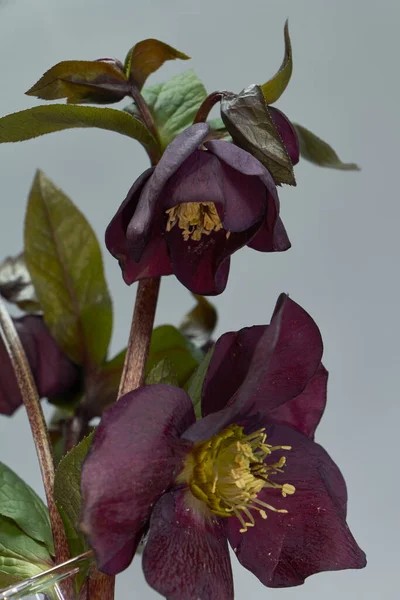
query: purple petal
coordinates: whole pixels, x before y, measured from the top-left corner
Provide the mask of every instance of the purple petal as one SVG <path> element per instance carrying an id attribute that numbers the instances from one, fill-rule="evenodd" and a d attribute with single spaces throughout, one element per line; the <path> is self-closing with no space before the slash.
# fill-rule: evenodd
<path id="1" fill-rule="evenodd" d="M 130 222 L 127 229 L 127 236 L 132 257 L 134 260 L 139 261 L 151 231 L 152 222 L 155 214 L 160 194 L 168 180 L 183 163 L 196 149 L 208 135 L 209 131 L 209 126 L 204 123 L 198 123 L 186 129 L 180 134 L 169 144 L 149 180 L 146 184 L 141 195 L 134 217 Z"/>
<path id="2" fill-rule="evenodd" d="M 222 191 L 221 180 L 222 176 L 220 162 L 213 154 L 196 148 L 186 159 L 170 178 L 165 186 L 162 194 L 163 198 L 163 207 L 166 209 L 188 202 L 214 202 L 224 209 L 225 201 Z"/>
<path id="3" fill-rule="evenodd" d="M 254 412 L 265 414 L 297 396 L 304 390 L 316 372 L 321 362 L 323 347 L 322 340 L 318 327 L 308 313 L 283 293 L 279 298 L 269 327 L 265 331 L 256 349 L 247 375 L 233 402 L 243 410 L 246 406 Z"/>
<path id="4" fill-rule="evenodd" d="M 254 326 L 235 332 L 229 332 L 221 336 L 216 343 L 210 364 L 203 384 L 202 397 L 202 415 L 205 416 L 223 409 L 241 385 L 247 374 L 255 349 L 267 326 Z"/>
<path id="5" fill-rule="evenodd" d="M 213 140 L 205 143 L 205 147 L 222 161 L 237 171 L 246 175 L 259 177 L 264 184 L 270 194 L 277 199 L 276 185 L 272 176 L 262 163 L 248 152 L 231 143 L 220 140 Z"/>
<path id="6" fill-rule="evenodd" d="M 273 201 L 271 196 L 269 196 L 267 204 L 268 209 L 262 226 L 256 234 L 247 245 L 254 250 L 262 252 L 285 251 L 289 249 L 291 245 L 282 221 L 279 216 L 279 205 L 277 206 Z"/>
<path id="7" fill-rule="evenodd" d="M 42 317 L 30 315 L 15 320 L 15 326 L 20 337 L 33 373 L 40 397 L 49 397 L 68 392 L 78 384 L 79 376 L 78 368 L 71 362 L 61 350 L 47 328 Z"/>
<path id="8" fill-rule="evenodd" d="M 253 353 L 247 373 L 240 387 L 223 410 L 208 415 L 189 428 L 184 435 L 185 439 L 196 441 L 207 439 L 242 416 L 257 415 L 261 418 L 269 416 L 273 410 L 301 394 L 315 374 L 321 362 L 323 347 L 319 329 L 308 313 L 283 293 L 279 298 L 269 327 L 265 329 L 256 348 Z"/>
<path id="9" fill-rule="evenodd" d="M 110 253 L 119 260 L 125 278 L 125 265 L 129 265 L 131 259 L 129 253 L 129 249 L 126 237 L 127 228 L 136 211 L 140 196 L 144 186 L 154 171 L 154 167 L 143 172 L 130 189 L 125 199 L 110 223 L 107 228 L 105 236 L 106 245 Z"/>
<path id="10" fill-rule="evenodd" d="M 47 397 L 65 393 L 75 388 L 79 381 L 79 372 L 77 367 L 64 355 L 51 335 L 42 317 L 29 315 L 18 319 L 14 319 L 14 323 L 27 357 L 40 397 Z M 0 379 L 0 414 L 11 415 L 22 403 L 22 399 L 11 362 L 3 343 L 0 338 L 0 362 L 1 366 Z"/>
<path id="11" fill-rule="evenodd" d="M 185 503 L 185 494 L 191 494 L 183 490 L 163 495 L 155 507 L 151 518 L 149 536 L 143 555 L 143 569 L 148 584 L 169 600 L 192 600 L 196 599 L 213 600 L 233 600 L 234 594 L 229 552 L 223 529 L 218 519 L 211 515 L 206 517 Z"/>
<path id="12" fill-rule="evenodd" d="M 246 175 L 225 163 L 212 153 L 202 150 L 196 150 L 185 161 L 169 180 L 163 191 L 163 204 L 167 209 L 185 202 L 213 202 L 220 207 L 223 218 L 223 224 L 226 230 L 234 232 L 247 229 L 263 218 L 266 208 L 266 192 L 264 184 L 259 177 Z M 232 144 L 226 144 L 228 149 L 235 148 Z M 232 153 L 236 155 L 236 149 Z"/>
<path id="13" fill-rule="evenodd" d="M 366 563 L 365 555 L 355 541 L 346 523 L 346 506 L 347 500 L 346 485 L 338 468 L 323 448 L 289 427 L 267 426 L 268 442 L 274 445 L 292 445 L 292 450 L 287 452 L 287 463 L 282 475 L 274 476 L 274 480 L 293 484 L 296 488 L 294 495 L 283 498 L 277 490 L 264 489 L 257 497 L 276 508 L 289 510 L 288 514 L 280 514 L 267 510 L 267 520 L 263 519 L 253 511 L 256 524 L 242 535 L 239 531 L 241 526 L 236 518 L 226 518 L 224 522 L 229 540 L 241 564 L 257 576 L 263 584 L 272 587 L 288 587 L 302 584 L 306 577 L 322 571 L 363 568 Z"/>
<path id="14" fill-rule="evenodd" d="M 145 247 L 143 253 L 139 262 L 135 262 L 128 254 L 125 260 L 120 259 L 120 265 L 122 269 L 124 281 L 129 285 L 143 278 L 156 277 L 170 275 L 173 271 L 163 231 L 160 229 L 159 225 L 156 221 L 153 225 L 152 236 Z"/>
<path id="15" fill-rule="evenodd" d="M 229 258 L 224 256 L 224 261 L 218 260 L 218 254 L 221 254 L 220 248 L 225 239 L 225 232 L 221 231 L 207 236 L 203 235 L 200 241 L 184 240 L 180 229 L 176 226 L 164 234 L 169 248 L 170 257 L 173 267 L 173 271 L 178 280 L 193 293 L 204 295 L 216 295 L 223 292 L 227 283 L 230 263 Z"/>
<path id="16" fill-rule="evenodd" d="M 244 232 L 232 233 L 227 239 L 225 230 L 213 232 L 208 236 L 203 235 L 200 241 L 189 240 L 185 241 L 179 228 L 175 226 L 165 236 L 168 246 L 174 274 L 182 284 L 186 286 L 191 292 L 203 295 L 216 295 L 223 292 L 227 283 L 230 263 L 229 256 L 245 245 L 255 234 L 259 226 L 257 224 Z"/>
<path id="17" fill-rule="evenodd" d="M 327 398 L 327 389 L 328 373 L 322 364 L 321 364 L 303 392 L 296 397 L 275 409 L 269 412 L 269 419 L 275 423 L 293 427 L 312 439 L 314 438 L 314 434 L 324 412 Z"/>
<path id="18" fill-rule="evenodd" d="M 293 165 L 296 165 L 299 161 L 299 157 L 300 155 L 298 138 L 294 127 L 287 117 L 278 109 L 268 105 L 268 109 L 281 138 L 285 146 Z"/>
<path id="19" fill-rule="evenodd" d="M 180 469 L 188 448 L 186 444 L 178 439 L 181 434 L 195 419 L 192 404 L 187 394 L 177 387 L 165 385 L 153 385 L 140 388 L 125 395 L 114 405 L 104 413 L 100 424 L 96 430 L 90 452 L 84 463 L 82 473 L 82 528 L 95 552 L 99 568 L 112 575 L 125 568 L 132 558 L 140 539 L 140 534 L 149 516 L 152 506 L 171 483 Z"/>

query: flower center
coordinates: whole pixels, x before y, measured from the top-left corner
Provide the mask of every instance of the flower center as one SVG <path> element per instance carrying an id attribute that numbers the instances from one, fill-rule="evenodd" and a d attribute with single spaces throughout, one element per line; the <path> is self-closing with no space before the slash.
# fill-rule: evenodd
<path id="1" fill-rule="evenodd" d="M 218 231 L 222 229 L 222 224 L 215 206 L 214 202 L 202 202 L 200 203 L 193 202 L 189 203 L 183 203 L 167 210 L 168 220 L 166 227 L 166 231 L 170 231 L 176 224 L 182 230 L 182 234 L 185 241 L 191 239 L 195 241 L 199 241 L 202 235 L 209 235 L 213 231 Z"/>
<path id="2" fill-rule="evenodd" d="M 277 509 L 258 498 L 259 492 L 264 488 L 280 489 L 284 497 L 295 492 L 294 486 L 286 483 L 282 485 L 274 482 L 271 477 L 282 472 L 287 459 L 283 455 L 277 462 L 265 463 L 266 458 L 278 450 L 291 450 L 291 446 L 273 446 L 266 443 L 265 428 L 248 435 L 243 434 L 243 428 L 233 424 L 208 440 L 195 444 L 187 459 L 184 467 L 178 478 L 178 483 L 187 483 L 193 495 L 205 503 L 212 512 L 222 517 L 237 516 L 242 526 L 239 532 L 244 532 L 256 523 L 250 510 L 257 510 L 263 519 L 268 518 L 265 509 L 287 514 L 286 509 Z"/>

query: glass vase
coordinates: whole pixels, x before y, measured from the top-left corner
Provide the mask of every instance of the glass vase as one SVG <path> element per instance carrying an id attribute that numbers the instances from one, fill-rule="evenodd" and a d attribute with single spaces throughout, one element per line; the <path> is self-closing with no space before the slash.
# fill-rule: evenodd
<path id="1" fill-rule="evenodd" d="M 82 585 L 88 572 L 94 561 L 92 552 L 88 552 L 21 582 L 18 583 L 6 589 L 0 590 L 0 600 L 88 600 L 85 591 Z"/>

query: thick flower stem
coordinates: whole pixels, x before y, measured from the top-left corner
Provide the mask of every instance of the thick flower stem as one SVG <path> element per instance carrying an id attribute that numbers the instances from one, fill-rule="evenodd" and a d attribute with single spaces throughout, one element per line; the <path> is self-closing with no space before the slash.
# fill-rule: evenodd
<path id="1" fill-rule="evenodd" d="M 24 350 L 17 332 L 4 304 L 0 298 L 0 333 L 12 364 L 20 391 L 24 402 L 30 425 L 39 461 L 49 512 L 50 521 L 53 535 L 55 551 L 55 560 L 57 564 L 64 562 L 70 558 L 68 546 L 63 525 L 53 497 L 53 489 L 55 470 L 51 444 L 38 393 Z"/>
<path id="2" fill-rule="evenodd" d="M 144 383 L 145 366 L 148 354 L 158 297 L 160 282 L 160 278 L 148 278 L 139 282 L 138 286 L 135 306 L 124 366 L 118 396 L 119 397 L 135 389 Z"/>
<path id="3" fill-rule="evenodd" d="M 194 119 L 193 123 L 198 123 L 206 121 L 210 112 L 214 105 L 218 103 L 228 92 L 222 91 L 216 91 L 211 94 L 204 100 L 199 109 Z"/>

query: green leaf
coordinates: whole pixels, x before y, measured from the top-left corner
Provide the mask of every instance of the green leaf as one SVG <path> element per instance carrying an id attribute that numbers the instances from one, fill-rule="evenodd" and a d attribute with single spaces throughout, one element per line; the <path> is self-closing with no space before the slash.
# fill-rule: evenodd
<path id="1" fill-rule="evenodd" d="M 273 78 L 261 86 L 262 91 L 267 104 L 271 104 L 277 101 L 281 96 L 285 90 L 291 78 L 293 67 L 291 42 L 289 34 L 288 21 L 286 21 L 284 28 L 285 50 L 284 58 L 280 68 Z"/>
<path id="2" fill-rule="evenodd" d="M 92 433 L 85 438 L 67 454 L 61 460 L 55 474 L 54 491 L 54 497 L 65 526 L 68 542 L 72 553 L 83 551 L 88 548 L 87 544 L 79 528 L 79 522 L 81 510 L 81 495 L 80 488 L 82 464 L 88 452 L 94 434 Z"/>
<path id="3" fill-rule="evenodd" d="M 196 306 L 185 316 L 179 328 L 182 333 L 198 347 L 202 346 L 208 342 L 217 324 L 218 316 L 216 309 L 205 297 L 196 294 L 192 294 L 197 302 Z"/>
<path id="4" fill-rule="evenodd" d="M 189 60 L 190 57 L 165 43 L 155 39 L 146 39 L 136 44 L 128 53 L 125 60 L 125 72 L 127 77 L 134 81 L 141 90 L 148 76 L 158 70 L 166 61 L 176 59 Z"/>
<path id="5" fill-rule="evenodd" d="M 41 308 L 38 302 L 36 294 L 29 271 L 28 271 L 23 253 L 13 257 L 7 257 L 0 265 L 0 295 L 5 298 L 8 302 L 16 304 L 22 310 L 28 312 L 41 313 Z"/>
<path id="6" fill-rule="evenodd" d="M 191 398 L 195 412 L 196 418 L 199 419 L 202 417 L 201 410 L 201 400 L 203 383 L 212 357 L 214 351 L 214 347 L 211 347 L 196 370 L 192 375 L 189 380 L 185 386 L 185 389 L 188 393 Z"/>
<path id="7" fill-rule="evenodd" d="M 206 89 L 201 81 L 195 74 L 193 70 L 189 70 L 163 83 L 156 84 L 144 89 L 142 93 L 149 106 L 151 112 L 163 147 L 164 148 L 182 131 L 193 123 L 194 118 L 201 104 L 207 95 Z"/>
<path id="8" fill-rule="evenodd" d="M 140 142 L 149 153 L 158 153 L 158 144 L 141 120 L 125 112 L 110 108 L 90 107 L 58 104 L 39 106 L 8 115 L 0 118 L 0 143 L 25 141 L 46 134 L 73 128 L 99 128 L 116 132 L 132 138 Z"/>
<path id="9" fill-rule="evenodd" d="M 45 505 L 36 493 L 23 480 L 4 464 L 0 462 L 0 515 L 12 520 L 27 536 L 45 544 L 49 552 L 54 556 L 54 549 L 51 529 L 47 507 Z"/>
<path id="10" fill-rule="evenodd" d="M 324 167 L 342 170 L 360 170 L 360 167 L 354 163 L 343 163 L 333 148 L 306 128 L 298 124 L 294 124 L 298 136 L 301 156 L 305 159 L 319 166 Z"/>
<path id="11" fill-rule="evenodd" d="M 146 385 L 157 384 L 162 384 L 179 385 L 178 376 L 174 367 L 173 363 L 167 358 L 163 358 L 159 363 L 154 366 L 147 376 L 145 381 Z"/>
<path id="12" fill-rule="evenodd" d="M 154 329 L 151 340 L 149 355 L 146 365 L 146 377 L 156 365 L 166 357 L 173 365 L 178 378 L 178 382 L 181 386 L 185 383 L 199 363 L 201 359 L 199 353 L 180 331 L 171 325 L 164 325 Z"/>
<path id="13" fill-rule="evenodd" d="M 256 85 L 252 85 L 238 94 L 226 94 L 221 101 L 221 116 L 227 128 L 236 144 L 254 156 L 269 170 L 277 184 L 283 183 L 291 185 L 296 185 L 293 167 L 290 157 L 271 116 L 260 87 Z"/>
<path id="14" fill-rule="evenodd" d="M 48 569 L 53 566 L 53 562 L 45 546 L 26 535 L 15 523 L 6 518 L 0 516 L 0 588 L 8 586 L 38 574 Z"/>
<path id="15" fill-rule="evenodd" d="M 34 180 L 28 203 L 25 224 L 25 257 L 46 322 L 54 338 L 69 357 L 78 364 L 101 364 L 106 355 L 112 330 L 112 306 L 104 276 L 103 266 L 100 248 L 94 232 L 85 218 L 66 195 L 49 180 L 42 172 L 38 171 Z"/>
<path id="16" fill-rule="evenodd" d="M 90 102 L 106 103 L 117 102 L 129 93 L 129 85 L 123 71 L 110 61 L 64 61 L 52 66 L 25 94 L 47 100 L 66 98 L 69 103 Z"/>

